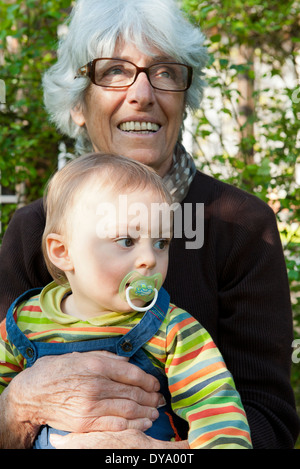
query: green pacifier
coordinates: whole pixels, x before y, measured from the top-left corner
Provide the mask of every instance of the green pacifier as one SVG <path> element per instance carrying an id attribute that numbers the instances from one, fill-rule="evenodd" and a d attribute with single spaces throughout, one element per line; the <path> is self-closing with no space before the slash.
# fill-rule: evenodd
<path id="1" fill-rule="evenodd" d="M 123 299 L 125 299 L 131 308 L 136 311 L 143 312 L 148 310 L 152 308 L 155 304 L 158 296 L 158 292 L 162 284 L 162 276 L 159 272 L 151 276 L 141 276 L 137 271 L 132 271 L 124 277 L 120 285 L 119 293 Z M 145 303 L 152 300 L 151 304 L 144 307 L 139 307 L 135 306 L 131 301 L 135 299 L 142 299 Z"/>

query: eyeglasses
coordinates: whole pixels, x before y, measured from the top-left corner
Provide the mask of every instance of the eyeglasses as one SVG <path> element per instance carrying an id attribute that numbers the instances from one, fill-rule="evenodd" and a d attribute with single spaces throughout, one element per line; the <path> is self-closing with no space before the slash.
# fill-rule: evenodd
<path id="1" fill-rule="evenodd" d="M 166 62 L 164 63 L 156 63 L 148 67 L 139 67 L 127 60 L 108 58 L 97 58 L 78 69 L 75 78 L 88 76 L 94 84 L 99 86 L 111 88 L 122 88 L 131 86 L 136 80 L 141 71 L 145 73 L 152 87 L 159 90 L 179 92 L 187 90 L 190 86 L 192 81 L 192 67 L 179 63 Z"/>

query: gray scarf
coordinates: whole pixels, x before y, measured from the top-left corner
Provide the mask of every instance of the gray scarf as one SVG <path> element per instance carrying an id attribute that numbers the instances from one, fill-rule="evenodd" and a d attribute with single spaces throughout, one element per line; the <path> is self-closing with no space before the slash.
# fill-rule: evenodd
<path id="1" fill-rule="evenodd" d="M 187 153 L 184 147 L 181 143 L 177 142 L 173 156 L 173 165 L 167 174 L 163 177 L 163 181 L 171 194 L 173 201 L 181 203 L 187 195 L 190 185 L 196 173 L 196 167 L 193 159 L 191 155 Z M 78 154 L 84 153 L 83 148 L 87 149 L 86 145 L 90 145 L 90 151 L 93 151 L 90 140 L 84 142 L 85 146 L 81 148 L 84 138 L 80 136 L 77 141 L 76 148 L 78 150 Z"/>
<path id="2" fill-rule="evenodd" d="M 177 143 L 175 149 L 173 157 L 173 164 L 171 168 L 167 174 L 163 177 L 163 181 L 170 192 L 172 196 L 174 202 L 182 202 L 186 196 L 188 192 L 191 183 L 196 173 L 196 167 L 193 159 L 191 155 L 187 153 L 184 147 L 179 143 Z"/>

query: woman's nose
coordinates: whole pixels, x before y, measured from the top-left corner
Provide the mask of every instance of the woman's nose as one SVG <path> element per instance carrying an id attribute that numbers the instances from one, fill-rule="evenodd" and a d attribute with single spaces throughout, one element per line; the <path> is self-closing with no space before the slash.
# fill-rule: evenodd
<path id="1" fill-rule="evenodd" d="M 142 72 L 137 76 L 135 83 L 128 88 L 127 95 L 127 100 L 132 104 L 137 105 L 142 108 L 146 108 L 153 105 L 155 99 L 154 90 L 150 83 L 146 73 Z"/>

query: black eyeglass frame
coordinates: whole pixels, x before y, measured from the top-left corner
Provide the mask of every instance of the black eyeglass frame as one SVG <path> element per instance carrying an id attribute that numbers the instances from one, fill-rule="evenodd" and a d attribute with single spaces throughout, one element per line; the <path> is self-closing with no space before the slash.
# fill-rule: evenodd
<path id="1" fill-rule="evenodd" d="M 104 57 L 100 58 L 97 58 L 89 62 L 85 65 L 79 68 L 76 73 L 74 79 L 85 76 L 89 77 L 93 84 L 97 86 L 114 89 L 127 88 L 133 85 L 137 78 L 140 73 L 145 73 L 147 77 L 149 82 L 153 88 L 161 91 L 174 92 L 181 92 L 185 91 L 189 89 L 192 83 L 193 71 L 192 67 L 182 63 L 174 62 L 158 62 L 153 64 L 148 67 L 139 67 L 132 62 L 127 60 L 114 58 L 110 57 Z M 101 85 L 95 82 L 95 73 L 96 63 L 102 60 L 114 60 L 120 62 L 125 62 L 135 66 L 136 72 L 133 82 L 129 85 L 114 86 L 106 85 Z M 187 70 L 187 84 L 184 89 L 176 90 L 168 90 L 157 87 L 152 84 L 149 74 L 149 69 L 152 67 L 159 65 L 179 65 L 185 67 Z"/>

